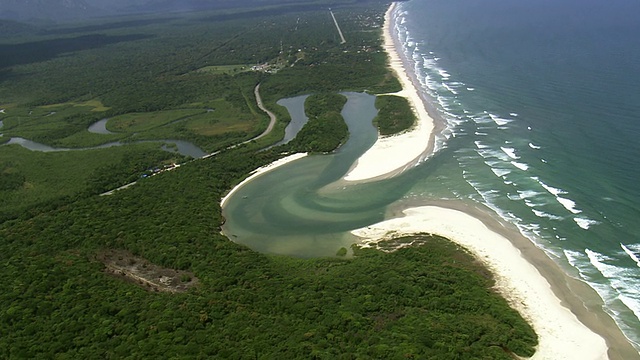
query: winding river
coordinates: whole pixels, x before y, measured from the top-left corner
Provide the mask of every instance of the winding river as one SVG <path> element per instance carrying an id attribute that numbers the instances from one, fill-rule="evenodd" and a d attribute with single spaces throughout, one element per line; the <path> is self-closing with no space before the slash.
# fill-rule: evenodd
<path id="1" fill-rule="evenodd" d="M 3 145 L 17 144 L 31 151 L 49 152 L 68 151 L 77 151 L 107 148 L 132 144 L 150 142 L 163 144 L 161 149 L 171 152 L 176 152 L 182 155 L 189 156 L 197 159 L 206 155 L 206 153 L 195 145 L 189 142 L 181 140 L 145 140 L 130 142 L 123 142 L 117 141 L 107 143 L 92 147 L 74 148 L 58 148 L 39 143 L 19 137 L 13 137 Z M 109 119 L 103 119 L 90 125 L 87 130 L 92 133 L 106 135 L 114 133 L 106 129 L 106 124 Z M 0 128 L 2 128 L 2 121 L 0 121 Z"/>
<path id="2" fill-rule="evenodd" d="M 106 127 L 106 125 L 109 119 L 105 118 L 96 122 L 89 126 L 87 130 L 91 133 L 107 135 L 116 133 L 109 131 Z"/>
<path id="3" fill-rule="evenodd" d="M 179 140 L 145 140 L 130 142 L 111 142 L 92 147 L 76 148 L 58 148 L 39 143 L 19 137 L 12 137 L 5 145 L 17 144 L 31 151 L 49 152 L 70 151 L 79 151 L 97 149 L 101 149 L 118 146 L 122 146 L 139 143 L 145 143 L 150 142 L 163 144 L 161 149 L 171 152 L 176 152 L 182 155 L 189 156 L 196 158 L 200 158 L 206 155 L 206 153 L 190 142 Z"/>
<path id="4" fill-rule="evenodd" d="M 342 247 L 349 248 L 357 239 L 347 231 L 383 220 L 387 205 L 401 198 L 412 184 L 403 176 L 388 180 L 358 183 L 341 180 L 355 162 L 377 139 L 377 131 L 371 123 L 377 112 L 374 105 L 376 96 L 360 93 L 344 93 L 348 100 L 343 109 L 342 114 L 349 129 L 350 136 L 347 142 L 333 154 L 308 156 L 284 165 L 260 176 L 242 186 L 226 201 L 223 213 L 227 220 L 222 231 L 231 239 L 260 252 L 283 254 L 302 257 L 333 256 Z M 304 98 L 298 96 L 285 104 L 293 118 L 303 112 Z"/>

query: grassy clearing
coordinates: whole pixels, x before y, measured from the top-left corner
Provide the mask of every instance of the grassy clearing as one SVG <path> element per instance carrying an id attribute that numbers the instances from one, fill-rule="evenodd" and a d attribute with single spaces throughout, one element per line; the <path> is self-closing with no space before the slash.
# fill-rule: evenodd
<path id="1" fill-rule="evenodd" d="M 79 148 L 94 147 L 103 144 L 116 141 L 123 140 L 129 135 L 127 134 L 100 134 L 90 133 L 89 131 L 85 130 L 86 131 L 75 133 L 72 135 L 65 138 L 61 139 L 56 142 L 57 146 L 68 148 Z"/>
<path id="2" fill-rule="evenodd" d="M 110 108 L 103 105 L 101 101 L 97 99 L 88 100 L 83 102 L 68 102 L 64 103 L 54 104 L 39 106 L 39 108 L 46 109 L 53 109 L 61 107 L 71 106 L 76 107 L 90 107 L 92 112 L 103 112 L 109 110 Z"/>
<path id="3" fill-rule="evenodd" d="M 241 64 L 237 65 L 223 65 L 207 66 L 196 70 L 196 72 L 204 73 L 217 74 L 224 74 L 233 75 L 244 72 L 251 71 L 251 67 L 254 65 L 246 64 Z"/>
<path id="4" fill-rule="evenodd" d="M 190 131 L 196 134 L 206 136 L 218 135 L 230 132 L 249 132 L 256 126 L 254 118 L 248 118 L 239 120 L 227 117 L 219 117 L 206 114 L 207 115 L 195 116 L 186 124 L 186 128 Z"/>
<path id="5" fill-rule="evenodd" d="M 19 107 L 4 110 L 6 117 L 3 118 L 4 126 L 3 131 L 5 137 L 22 137 L 34 140 L 42 139 L 63 129 L 69 125 L 69 118 L 73 117 L 77 117 L 87 113 L 89 109 L 85 106 L 77 106 L 66 104 L 59 104 L 55 105 L 32 107 Z"/>
<path id="6" fill-rule="evenodd" d="M 258 122 L 255 116 L 241 111 L 231 103 L 223 99 L 218 99 L 207 103 L 209 109 L 206 113 L 194 116 L 185 123 L 186 129 L 196 134 L 206 136 L 219 135 L 228 132 L 249 132 L 254 129 Z"/>
<path id="7" fill-rule="evenodd" d="M 181 109 L 177 110 L 171 110 L 143 113 L 134 113 L 121 115 L 110 119 L 107 123 L 107 130 L 114 132 L 123 132 L 127 133 L 148 131 L 157 127 L 163 126 L 175 121 L 183 120 L 192 116 L 206 112 L 206 110 L 200 109 Z"/>

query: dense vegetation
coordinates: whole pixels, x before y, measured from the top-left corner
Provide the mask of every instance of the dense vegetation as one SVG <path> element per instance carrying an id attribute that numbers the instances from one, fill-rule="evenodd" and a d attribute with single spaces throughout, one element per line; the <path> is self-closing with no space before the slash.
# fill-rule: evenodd
<path id="1" fill-rule="evenodd" d="M 268 17 L 223 20 L 215 14 L 197 14 L 143 21 L 104 23 L 97 27 L 66 27 L 30 38 L 11 38 L 0 43 L 0 103 L 3 139 L 19 136 L 57 146 L 91 146 L 116 140 L 181 139 L 190 141 L 210 152 L 223 150 L 210 158 L 185 163 L 178 169 L 138 180 L 136 185 L 107 197 L 96 194 L 138 178 L 151 167 L 183 159 L 148 142 L 105 149 L 43 153 L 29 151 L 15 145 L 0 146 L 0 197 L 2 201 L 0 234 L 0 358 L 361 358 L 512 359 L 511 351 L 523 356 L 530 355 L 537 340 L 530 327 L 491 289 L 492 281 L 485 270 L 451 243 L 425 235 L 421 245 L 388 254 L 372 249 L 356 249 L 353 259 L 297 259 L 259 254 L 232 242 L 219 233 L 223 220 L 218 199 L 248 173 L 281 157 L 283 148 L 257 151 L 281 138 L 284 124 L 280 122 L 272 135 L 229 150 L 225 147 L 254 137 L 266 127 L 267 117 L 257 109 L 253 90 L 259 82 L 264 103 L 286 122 L 286 111 L 274 103 L 280 98 L 313 92 L 306 106 L 311 122 L 294 145 L 298 149 L 316 142 L 310 151 L 330 151 L 346 138 L 339 110 L 344 101 L 338 90 L 389 92 L 399 90 L 399 83 L 387 72 L 378 34 L 383 6 L 348 8 L 336 11 L 348 42 L 341 45 L 327 11 L 290 13 Z M 154 293 L 105 273 L 103 264 L 95 258 L 107 250 L 124 250 L 158 265 L 192 272 L 200 280 L 197 287 L 181 294 Z M 95 134 L 85 131 L 89 123 L 108 117 L 107 128 L 115 134 Z M 242 66 L 269 63 L 269 72 L 244 71 Z M 223 71 L 210 71 L 213 65 L 225 66 Z"/>
<path id="2" fill-rule="evenodd" d="M 529 355 L 535 338 L 530 329 L 498 295 L 487 289 L 491 284 L 487 274 L 451 244 L 429 239 L 424 246 L 386 254 L 373 250 L 357 251 L 353 260 L 322 259 L 304 260 L 261 255 L 228 241 L 215 229 L 222 222 L 217 200 L 236 175 L 273 158 L 274 154 L 241 149 L 238 154 L 228 153 L 215 159 L 187 164 L 178 171 L 164 173 L 110 197 L 92 197 L 3 228 L 0 233 L 4 277 L 12 280 L 1 283 L 0 299 L 3 306 L 1 351 L 3 357 L 30 357 L 56 353 L 76 357 L 210 356 L 237 357 L 332 358 L 338 356 L 383 358 L 404 356 L 446 358 L 511 358 L 506 349 Z M 199 288 L 181 296 L 151 293 L 101 273 L 102 264 L 92 259 L 102 248 L 123 248 L 163 266 L 192 270 L 202 282 Z"/>
<path id="3" fill-rule="evenodd" d="M 310 118 L 307 123 L 292 141 L 286 146 L 291 149 L 300 152 L 329 152 L 334 150 L 346 141 L 348 136 L 348 130 L 343 118 L 340 113 L 346 101 L 345 97 L 341 95 L 332 93 L 310 95 L 305 102 L 306 115 Z"/>
<path id="4" fill-rule="evenodd" d="M 164 163 L 181 162 L 183 157 L 169 152 L 158 151 L 156 145 L 148 143 L 102 149 L 68 152 L 33 152 L 18 146 L 6 146 L 0 149 L 0 195 L 2 202 L 0 209 L 0 222 L 10 219 L 28 215 L 40 208 L 54 207 L 69 200 L 97 194 L 116 188 L 136 179 L 149 170 Z"/>
<path id="5" fill-rule="evenodd" d="M 377 124 L 380 135 L 389 135 L 399 133 L 412 127 L 416 120 L 415 113 L 412 111 L 407 99 L 403 97 L 392 95 L 386 95 L 376 97 L 376 107 L 379 111 L 377 117 L 373 120 Z"/>

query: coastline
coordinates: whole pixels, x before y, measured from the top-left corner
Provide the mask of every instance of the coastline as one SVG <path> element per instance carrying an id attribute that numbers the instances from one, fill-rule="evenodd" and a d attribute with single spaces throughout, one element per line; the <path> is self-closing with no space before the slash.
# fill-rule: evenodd
<path id="1" fill-rule="evenodd" d="M 407 207 L 398 212 L 389 214 L 384 221 L 351 232 L 362 239 L 362 244 L 366 246 L 386 238 L 419 233 L 430 233 L 440 235 L 466 248 L 492 271 L 496 280 L 496 289 L 533 327 L 539 338 L 539 345 L 532 359 L 640 359 L 640 354 L 634 349 L 610 316 L 602 308 L 602 301 L 594 290 L 582 281 L 569 277 L 556 263 L 513 227 L 503 224 L 486 211 L 461 204 L 440 202 L 435 205 Z M 398 151 L 403 141 L 411 142 L 411 132 L 380 139 L 359 161 L 343 180 L 350 181 L 363 180 L 393 176 L 416 163 L 425 155 L 433 150 L 434 121 L 426 112 L 426 107 L 409 77 L 392 38 L 392 13 L 396 6 L 393 2 L 385 14 L 384 35 L 385 49 L 391 59 L 390 66 L 401 81 L 404 90 L 399 93 L 407 96 L 418 116 L 418 124 L 430 123 L 428 146 L 424 148 L 424 137 L 420 137 L 421 152 L 417 155 Z M 390 166 L 380 166 L 381 162 L 387 163 L 390 159 L 394 166 L 403 161 L 398 167 L 388 170 Z"/>
<path id="2" fill-rule="evenodd" d="M 221 200 L 220 204 L 221 208 L 224 208 L 226 201 L 237 191 L 244 185 L 250 181 L 264 173 L 268 172 L 288 163 L 299 159 L 307 156 L 307 153 L 296 153 L 275 161 L 271 163 L 261 167 L 253 171 L 250 176 L 246 178 L 241 182 L 232 188 Z"/>
<path id="3" fill-rule="evenodd" d="M 426 105 L 419 94 L 415 78 L 406 71 L 403 61 L 397 50 L 398 46 L 395 42 L 393 34 L 392 21 L 391 17 L 396 4 L 392 3 L 386 12 L 383 30 L 383 46 L 389 58 L 389 67 L 394 73 L 402 85 L 402 90 L 396 93 L 383 95 L 394 95 L 406 98 L 411 106 L 416 116 L 416 122 L 412 128 L 402 133 L 378 138 L 372 147 L 361 156 L 343 179 L 347 181 L 360 181 L 392 177 L 414 166 L 433 151 L 435 139 L 435 121 L 426 110 Z"/>
<path id="4" fill-rule="evenodd" d="M 407 208 L 401 211 L 402 216 L 392 218 L 370 226 L 352 231 L 354 235 L 361 238 L 364 247 L 388 238 L 419 233 L 428 233 L 442 236 L 467 249 L 490 269 L 496 281 L 495 289 L 531 324 L 539 338 L 537 350 L 532 359 L 628 359 L 632 352 L 619 350 L 620 355 L 608 354 L 611 349 L 608 343 L 614 343 L 623 347 L 626 340 L 619 331 L 616 337 L 613 320 L 604 321 L 607 315 L 594 313 L 594 306 L 586 307 L 574 292 L 587 290 L 577 288 L 579 281 L 569 281 L 556 264 L 526 238 L 514 231 L 510 232 L 505 227 L 502 232 L 496 231 L 503 226 L 497 222 L 490 227 L 485 224 L 486 215 L 476 214 L 468 209 L 453 210 L 440 204 Z M 530 245 L 524 250 L 514 244 L 513 238 L 519 236 L 521 246 L 524 241 Z M 582 323 L 587 317 L 591 328 Z M 545 268 L 545 277 L 540 273 L 539 268 Z M 600 334 L 607 334 L 607 342 Z M 530 257 L 536 257 L 536 262 L 531 261 Z M 596 333 L 593 327 L 600 327 Z M 554 277 L 550 283 L 548 277 Z"/>
<path id="5" fill-rule="evenodd" d="M 629 343 L 611 317 L 603 311 L 601 298 L 586 284 L 570 277 L 540 249 L 511 226 L 503 224 L 484 209 L 473 208 L 461 202 L 454 204 L 440 201 L 428 206 L 420 203 L 386 215 L 386 220 L 361 229 L 353 230 L 352 234 L 361 238 L 365 246 L 392 236 L 428 233 L 440 235 L 466 248 L 491 270 L 496 280 L 496 289 L 533 327 L 539 338 L 539 345 L 532 359 L 640 359 L 640 355 Z M 384 35 L 385 49 L 391 59 L 390 67 L 400 79 L 404 89 L 394 95 L 406 96 L 416 113 L 418 121 L 412 129 L 398 135 L 381 138 L 359 159 L 343 180 L 348 181 L 363 181 L 391 177 L 417 164 L 434 150 L 436 121 L 426 111 L 428 105 L 418 93 L 415 82 L 396 50 L 392 32 L 391 16 L 396 4 L 392 3 L 385 15 Z M 307 155 L 293 154 L 256 170 L 221 199 L 221 207 L 225 206 L 227 199 L 246 183 L 266 172 Z"/>

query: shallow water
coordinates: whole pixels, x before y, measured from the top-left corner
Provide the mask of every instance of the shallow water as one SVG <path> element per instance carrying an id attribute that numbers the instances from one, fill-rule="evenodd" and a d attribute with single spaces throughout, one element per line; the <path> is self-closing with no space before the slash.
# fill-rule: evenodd
<path id="1" fill-rule="evenodd" d="M 586 280 L 604 299 L 607 310 L 637 346 L 640 340 L 640 269 L 637 259 L 640 254 L 640 188 L 636 185 L 640 174 L 640 142 L 640 94 L 636 89 L 640 74 L 640 44 L 636 41 L 640 26 L 635 16 L 640 10 L 640 3 L 627 1 L 520 1 L 489 0 L 481 3 L 465 0 L 459 2 L 413 1 L 401 4 L 396 13 L 396 31 L 424 91 L 433 101 L 440 115 L 447 123 L 447 148 L 433 174 L 442 182 L 417 181 L 407 196 L 416 199 L 440 196 L 479 202 L 491 208 L 502 218 L 512 223 L 574 276 Z"/>
<path id="2" fill-rule="evenodd" d="M 114 133 L 106 129 L 106 125 L 109 119 L 105 117 L 105 119 L 100 120 L 90 125 L 87 130 L 92 133 L 99 134 L 107 135 L 110 134 L 114 134 Z"/>
<path id="3" fill-rule="evenodd" d="M 395 13 L 395 32 L 426 96 L 446 126 L 438 138 L 439 152 L 427 161 L 394 179 L 364 184 L 332 183 L 346 173 L 353 160 L 373 142 L 368 138 L 361 143 L 360 131 L 376 133 L 368 127 L 352 128 L 356 123 L 346 114 L 352 136 L 345 150 L 329 156 L 314 156 L 291 163 L 247 184 L 227 202 L 225 232 L 234 240 L 260 251 L 303 256 L 328 256 L 356 240 L 344 232 L 382 220 L 390 205 L 418 204 L 441 199 L 480 203 L 514 226 L 564 268 L 569 275 L 582 279 L 592 286 L 604 300 L 606 309 L 637 348 L 640 343 L 640 189 L 636 184 L 640 174 L 640 92 L 636 91 L 640 76 L 640 44 L 636 40 L 640 24 L 632 14 L 640 13 L 640 3 L 627 1 L 606 2 L 542 1 L 435 2 L 430 0 L 401 3 Z M 357 106 L 368 107 L 366 101 Z"/>
<path id="4" fill-rule="evenodd" d="M 308 118 L 305 113 L 304 108 L 304 103 L 309 95 L 296 96 L 298 97 L 280 99 L 276 104 L 286 107 L 291 117 L 291 121 L 286 127 L 283 139 L 274 145 L 275 146 L 285 144 L 294 139 L 297 134 L 307 122 Z"/>
<path id="5" fill-rule="evenodd" d="M 354 237 L 343 232 L 382 220 L 384 216 L 384 206 L 402 196 L 402 192 L 391 189 L 380 191 L 381 187 L 374 184 L 355 185 L 335 182 L 343 177 L 355 160 L 375 142 L 378 133 L 371 123 L 376 113 L 374 96 L 357 93 L 346 93 L 348 100 L 342 112 L 350 131 L 350 138 L 336 153 L 328 155 L 313 155 L 297 160 L 267 173 L 241 187 L 227 202 L 224 209 L 224 215 L 227 220 L 223 228 L 225 233 L 233 240 L 262 252 L 285 254 L 303 257 L 335 255 L 339 247 L 349 247 L 354 241 Z M 301 110 L 291 112 L 292 117 L 300 116 Z M 302 108 L 304 101 L 293 102 Z"/>

